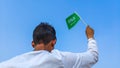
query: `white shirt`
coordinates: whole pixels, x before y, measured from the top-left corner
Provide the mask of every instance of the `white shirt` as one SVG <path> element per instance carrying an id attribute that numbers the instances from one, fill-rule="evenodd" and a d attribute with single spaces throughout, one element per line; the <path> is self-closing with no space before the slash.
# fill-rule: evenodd
<path id="1" fill-rule="evenodd" d="M 15 57 L 11 59 L 4 62 L 0 63 L 0 68 L 92 68 L 90 67 L 98 61 L 98 52 L 96 44 L 96 41 L 95 40 L 91 38 L 92 39 L 88 39 L 88 50 L 86 52 L 82 53 L 76 53 L 66 52 L 62 52 L 58 50 L 54 50 L 56 49 L 52 50 L 52 52 L 51 53 L 47 51 L 44 50 L 36 51 L 29 52 Z"/>

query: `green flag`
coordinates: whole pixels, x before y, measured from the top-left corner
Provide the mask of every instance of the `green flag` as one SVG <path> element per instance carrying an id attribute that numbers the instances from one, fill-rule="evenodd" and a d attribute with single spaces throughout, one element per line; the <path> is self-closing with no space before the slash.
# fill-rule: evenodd
<path id="1" fill-rule="evenodd" d="M 69 29 L 70 29 L 76 25 L 76 24 L 80 19 L 80 17 L 75 13 L 71 14 L 68 18 L 67 16 L 66 21 L 68 28 Z"/>

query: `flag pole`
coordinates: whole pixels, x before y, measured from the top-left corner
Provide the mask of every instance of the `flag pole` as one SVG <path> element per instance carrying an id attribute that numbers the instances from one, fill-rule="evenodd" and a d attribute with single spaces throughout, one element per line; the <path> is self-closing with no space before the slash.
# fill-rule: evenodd
<path id="1" fill-rule="evenodd" d="M 81 22 L 85 25 L 88 26 L 88 25 L 82 18 L 77 12 L 75 12 L 80 18 Z"/>

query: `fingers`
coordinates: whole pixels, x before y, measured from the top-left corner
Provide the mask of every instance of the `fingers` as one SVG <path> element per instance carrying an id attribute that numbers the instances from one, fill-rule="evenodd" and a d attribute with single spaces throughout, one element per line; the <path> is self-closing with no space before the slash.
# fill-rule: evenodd
<path id="1" fill-rule="evenodd" d="M 88 39 L 91 38 L 95 37 L 94 36 L 94 30 L 88 25 L 86 28 L 86 35 Z"/>

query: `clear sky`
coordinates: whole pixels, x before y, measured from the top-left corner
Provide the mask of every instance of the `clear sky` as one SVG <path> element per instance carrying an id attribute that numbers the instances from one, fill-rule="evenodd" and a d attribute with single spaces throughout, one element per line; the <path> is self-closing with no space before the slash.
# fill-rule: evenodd
<path id="1" fill-rule="evenodd" d="M 99 62 L 92 68 L 120 68 L 119 62 L 120 60 L 120 29 L 120 2 L 119 0 L 0 0 L 0 62 L 7 60 L 17 55 L 32 51 L 33 49 L 31 45 L 32 37 L 32 33 L 35 27 L 41 22 L 48 22 L 55 27 L 57 34 L 57 41 L 56 46 L 55 48 L 63 51 L 78 52 L 83 52 L 87 50 L 87 40 L 85 34 L 85 28 L 86 26 L 80 21 L 71 30 L 68 30 L 65 20 L 65 18 L 71 14 L 75 11 L 92 27 L 95 31 L 95 39 L 97 40 L 99 51 Z"/>

